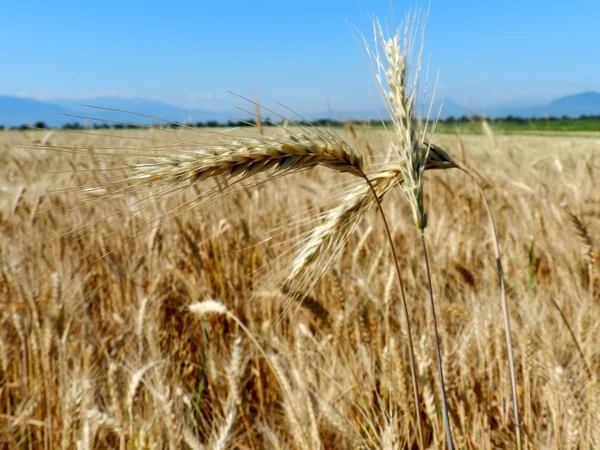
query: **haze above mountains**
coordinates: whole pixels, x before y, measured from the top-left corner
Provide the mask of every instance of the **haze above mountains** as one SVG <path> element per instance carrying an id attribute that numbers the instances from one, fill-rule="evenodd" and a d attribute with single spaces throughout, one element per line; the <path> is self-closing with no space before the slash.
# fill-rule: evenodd
<path id="1" fill-rule="evenodd" d="M 158 101 L 142 98 L 128 98 L 113 96 L 96 97 L 87 99 L 58 99 L 47 101 L 42 101 L 24 97 L 10 96 L 0 96 L 0 125 L 9 126 L 18 126 L 42 121 L 51 127 L 59 127 L 67 123 L 79 122 L 84 123 L 86 118 L 97 119 L 89 122 L 100 122 L 104 121 L 141 124 L 145 125 L 161 122 L 158 120 L 186 123 L 214 121 L 223 122 L 245 118 L 249 115 L 233 109 L 229 112 L 222 112 L 183 108 Z M 539 117 L 578 117 L 582 115 L 600 115 L 600 92 L 584 92 L 562 97 L 541 105 L 528 105 L 508 103 L 489 108 L 466 107 L 450 99 L 444 99 L 440 118 L 480 115 L 488 117 L 505 117 L 509 115 L 526 118 Z M 356 111 L 323 111 L 310 113 L 309 120 L 327 118 L 342 120 L 355 119 L 359 120 L 370 119 L 379 119 L 380 115 L 375 109 Z M 129 114 L 114 110 L 129 111 L 137 114 Z M 431 109 L 438 112 L 439 103 Z M 253 110 L 252 105 L 244 105 L 249 110 Z M 82 104 L 97 106 L 98 108 L 87 107 Z M 109 107 L 113 110 L 100 109 Z"/>

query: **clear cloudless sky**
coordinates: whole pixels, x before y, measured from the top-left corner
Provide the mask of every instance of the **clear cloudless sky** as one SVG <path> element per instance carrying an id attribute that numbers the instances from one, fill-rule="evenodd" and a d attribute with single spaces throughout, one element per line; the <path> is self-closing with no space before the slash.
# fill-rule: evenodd
<path id="1" fill-rule="evenodd" d="M 376 92 L 357 29 L 371 37 L 373 15 L 391 26 L 398 25 L 410 7 L 427 8 L 428 2 L 390 0 L 214 1 L 80 1 L 3 0 L 0 9 L 0 40 L 3 44 L 0 66 L 0 93 L 45 99 L 105 95 L 152 98 L 187 107 L 226 109 L 237 101 L 226 92 L 230 91 L 265 102 L 272 98 L 301 111 L 348 110 L 371 109 Z M 509 101 L 543 101 L 586 90 L 600 91 L 600 0 L 574 0 L 569 2 L 553 0 L 431 0 L 423 53 L 433 81 L 439 75 L 439 94 L 464 104 L 494 105 Z"/>

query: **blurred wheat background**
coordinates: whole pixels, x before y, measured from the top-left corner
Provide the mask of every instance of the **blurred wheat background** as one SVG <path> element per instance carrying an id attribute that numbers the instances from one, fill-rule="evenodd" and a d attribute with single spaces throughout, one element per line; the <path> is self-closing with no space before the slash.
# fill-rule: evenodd
<path id="1" fill-rule="evenodd" d="M 238 189 L 223 198 L 215 181 L 169 193 L 141 190 L 130 192 L 86 190 L 82 187 L 101 184 L 119 172 L 105 169 L 105 149 L 143 151 L 150 146 L 194 147 L 195 130 L 148 129 L 140 131 L 50 132 L 2 132 L 0 138 L 0 445 L 6 448 L 236 448 L 247 449 L 418 448 L 404 326 L 389 247 L 376 209 L 367 215 L 344 249 L 301 303 L 286 297 L 277 286 L 301 238 L 319 223 L 320 213 L 347 190 L 347 176 L 321 168 Z M 597 247 L 600 218 L 599 160 L 600 136 L 496 136 L 488 129 L 480 136 L 437 135 L 435 139 L 455 160 L 466 162 L 483 175 L 498 229 L 511 311 L 524 449 L 592 449 L 600 447 L 600 289 Z M 461 171 L 426 172 L 425 201 L 429 217 L 428 234 L 451 422 L 457 448 L 515 448 L 509 380 L 497 278 L 487 221 L 477 188 Z M 444 436 L 429 317 L 426 306 L 426 279 L 410 212 L 397 189 L 383 201 L 398 252 L 411 317 L 421 395 L 421 419 L 428 448 L 442 448 Z M 357 127 L 335 131 L 368 157 L 374 151 L 384 155 L 390 144 L 381 128 Z M 214 190 L 213 200 L 197 205 L 198 189 Z"/>

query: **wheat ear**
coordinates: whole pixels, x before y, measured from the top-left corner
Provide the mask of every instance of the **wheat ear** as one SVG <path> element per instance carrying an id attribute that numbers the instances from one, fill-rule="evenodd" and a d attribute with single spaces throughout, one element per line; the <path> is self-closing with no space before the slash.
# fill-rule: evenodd
<path id="1" fill-rule="evenodd" d="M 361 184 L 353 188 L 344 196 L 340 205 L 328 211 L 322 224 L 316 227 L 310 232 L 302 249 L 292 261 L 284 287 L 289 292 L 305 292 L 326 270 L 339 253 L 358 224 L 369 210 L 378 206 L 378 202 L 396 185 L 403 185 L 404 179 L 402 168 L 399 163 L 393 163 L 377 171 L 363 176 L 367 180 L 367 184 Z M 420 149 L 427 170 L 444 169 L 456 167 L 452 159 L 442 148 L 426 142 Z"/>
<path id="2" fill-rule="evenodd" d="M 245 178 L 268 171 L 288 173 L 322 166 L 341 172 L 362 176 L 363 158 L 358 151 L 333 135 L 317 134 L 310 136 L 305 134 L 293 135 L 289 134 L 277 136 L 253 138 L 227 142 L 223 145 L 211 146 L 170 157 L 159 157 L 148 163 L 132 164 L 135 173 L 129 176 L 131 180 L 142 180 L 150 183 L 159 182 L 179 183 L 184 182 L 195 182 L 221 175 L 230 178 Z"/>
<path id="3" fill-rule="evenodd" d="M 426 167 L 427 157 L 423 158 L 421 150 L 424 140 L 417 138 L 415 107 L 418 88 L 422 47 L 422 39 L 417 58 L 415 71 L 411 78 L 409 64 L 412 56 L 417 29 L 413 26 L 418 16 L 413 17 L 409 14 L 406 19 L 402 42 L 399 31 L 389 38 L 386 38 L 379 23 L 375 23 L 375 36 L 381 40 L 381 49 L 384 57 L 380 57 L 379 49 L 375 55 L 376 77 L 391 116 L 396 139 L 393 145 L 399 158 L 399 165 L 404 181 L 402 189 L 410 207 L 415 225 L 420 234 L 427 275 L 429 299 L 431 309 L 436 348 L 440 389 L 442 400 L 444 425 L 448 450 L 454 450 L 445 387 L 437 322 L 430 270 L 424 231 L 427 225 L 427 216 L 423 202 L 423 173 Z"/>
<path id="4" fill-rule="evenodd" d="M 302 249 L 292 261 L 285 284 L 285 289 L 296 292 L 305 292 L 316 279 L 324 272 L 339 253 L 358 224 L 368 211 L 378 204 L 368 184 L 361 183 L 349 191 L 344 197 L 340 205 L 328 211 L 322 224 L 314 228 L 308 236 Z M 398 183 L 402 183 L 403 179 L 398 165 L 391 165 L 368 176 L 376 194 L 380 199 Z M 315 273 L 316 269 L 320 273 Z"/>

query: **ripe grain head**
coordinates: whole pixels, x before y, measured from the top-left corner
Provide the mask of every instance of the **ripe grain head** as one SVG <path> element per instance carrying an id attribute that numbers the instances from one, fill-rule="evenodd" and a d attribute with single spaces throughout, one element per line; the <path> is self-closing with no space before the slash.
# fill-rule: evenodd
<path id="1" fill-rule="evenodd" d="M 290 135 L 279 135 L 240 140 L 232 140 L 221 145 L 205 147 L 199 150 L 157 159 L 153 161 L 134 165 L 134 173 L 129 177 L 133 180 L 142 180 L 150 183 L 161 182 L 174 183 L 203 181 L 209 178 L 221 175 L 231 179 L 239 177 L 246 178 L 268 171 L 279 174 L 299 171 L 321 166 L 337 171 L 362 176 L 362 156 L 356 149 L 332 135 L 321 133 L 310 136 L 306 134 Z"/>

